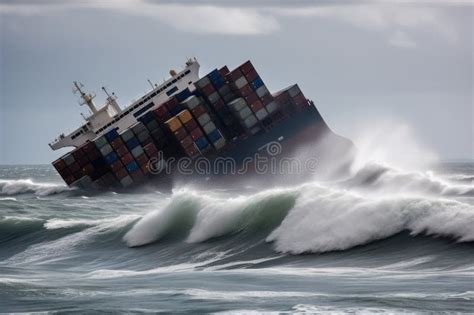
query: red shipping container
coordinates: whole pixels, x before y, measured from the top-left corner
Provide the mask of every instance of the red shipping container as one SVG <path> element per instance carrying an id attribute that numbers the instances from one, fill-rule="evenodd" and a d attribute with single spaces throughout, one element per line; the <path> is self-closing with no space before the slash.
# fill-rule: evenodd
<path id="1" fill-rule="evenodd" d="M 161 106 L 154 110 L 153 111 L 154 116 L 156 117 L 159 122 L 163 123 L 172 117 L 171 116 L 171 115 L 166 107 L 162 105 L 163 106 Z"/>
<path id="2" fill-rule="evenodd" d="M 229 73 L 226 77 L 229 81 L 233 82 L 235 81 L 242 76 L 242 73 L 239 68 L 237 68 Z"/>
<path id="3" fill-rule="evenodd" d="M 249 60 L 245 62 L 245 63 L 238 67 L 241 71 L 241 72 L 245 74 L 251 72 L 249 71 L 255 70 L 255 69 L 250 60 Z"/>
<path id="4" fill-rule="evenodd" d="M 173 133 L 176 139 L 179 141 L 186 137 L 188 134 L 188 133 L 184 127 L 181 127 L 178 129 Z"/>
<path id="5" fill-rule="evenodd" d="M 205 96 L 208 96 L 214 92 L 215 92 L 215 90 L 214 86 L 210 83 L 209 84 L 202 88 L 201 90 Z"/>
<path id="6" fill-rule="evenodd" d="M 67 185 L 68 185 L 72 184 L 75 180 L 75 179 L 73 175 L 70 175 L 68 176 L 64 179 Z"/>
<path id="7" fill-rule="evenodd" d="M 270 103 L 274 100 L 273 96 L 269 94 L 264 95 L 261 99 L 261 100 L 264 105 L 268 105 Z"/>
<path id="8" fill-rule="evenodd" d="M 81 169 L 81 168 L 77 162 L 74 163 L 68 166 L 68 168 L 71 173 L 75 173 Z"/>
<path id="9" fill-rule="evenodd" d="M 253 102 L 250 106 L 253 112 L 255 113 L 262 108 L 263 108 L 263 104 L 260 100 L 256 100 L 258 101 Z"/>
<path id="10" fill-rule="evenodd" d="M 116 152 L 119 157 L 122 157 L 128 153 L 129 153 L 129 152 L 128 148 L 124 145 L 121 146 L 115 149 Z"/>
<path id="11" fill-rule="evenodd" d="M 60 172 L 65 169 L 66 169 L 67 166 L 63 159 L 60 158 L 53 162 L 53 165 L 58 172 Z"/>
<path id="12" fill-rule="evenodd" d="M 247 103 L 247 104 L 251 104 L 257 101 L 258 99 L 259 101 L 259 98 L 256 93 L 252 93 L 248 95 L 245 98 L 245 99 Z"/>
<path id="13" fill-rule="evenodd" d="M 242 88 L 238 90 L 239 95 L 242 95 L 240 96 L 245 97 L 252 93 L 253 93 L 253 89 L 248 84 L 242 87 Z"/>
<path id="14" fill-rule="evenodd" d="M 95 170 L 92 164 L 88 163 L 90 164 L 85 165 L 82 169 L 82 170 L 85 175 L 89 175 L 89 176 L 93 174 Z"/>
<path id="15" fill-rule="evenodd" d="M 113 172 L 115 172 L 122 168 L 123 166 L 122 162 L 119 160 L 117 160 L 111 164 L 110 167 Z"/>
<path id="16" fill-rule="evenodd" d="M 206 113 L 206 109 L 205 109 L 204 105 L 200 104 L 202 105 L 199 105 L 192 110 L 192 114 L 193 113 L 195 117 L 198 117 L 205 113 Z"/>
<path id="17" fill-rule="evenodd" d="M 89 142 L 86 142 L 83 146 L 83 150 L 86 154 L 86 155 L 92 151 L 96 149 L 95 143 L 87 141 Z"/>
<path id="18" fill-rule="evenodd" d="M 78 148 L 73 151 L 72 152 L 73 157 L 77 160 L 78 160 L 83 157 L 85 157 L 85 153 L 82 150 L 80 146 L 79 148 Z"/>
<path id="19" fill-rule="evenodd" d="M 79 170 L 79 171 L 73 174 L 74 178 L 75 181 L 83 177 L 84 176 L 84 172 L 83 174 L 82 169 Z"/>
<path id="20" fill-rule="evenodd" d="M 219 74 L 224 77 L 230 72 L 227 66 L 224 66 L 218 70 Z"/>
<path id="21" fill-rule="evenodd" d="M 192 144 L 193 142 L 193 140 L 191 136 L 187 136 L 181 140 L 180 143 L 183 148 L 185 148 Z"/>
<path id="22" fill-rule="evenodd" d="M 302 93 L 300 93 L 293 98 L 293 99 L 296 105 L 301 106 L 307 105 L 308 103 L 307 99 L 305 97 Z"/>
<path id="23" fill-rule="evenodd" d="M 204 135 L 201 129 L 199 128 L 194 129 L 191 133 L 191 137 L 193 140 L 197 140 L 198 139 Z"/>
<path id="24" fill-rule="evenodd" d="M 198 127 L 198 122 L 197 124 L 196 120 L 192 119 L 193 120 L 188 121 L 185 125 L 186 130 L 189 132 L 190 132 Z"/>
<path id="25" fill-rule="evenodd" d="M 140 167 L 140 168 L 142 171 L 144 175 L 149 174 L 150 172 L 148 168 L 148 164 L 146 165 Z"/>
<path id="26" fill-rule="evenodd" d="M 83 167 L 89 163 L 89 161 L 87 157 L 85 156 L 81 156 L 83 157 L 78 158 L 77 162 L 79 163 L 79 166 Z"/>
<path id="27" fill-rule="evenodd" d="M 121 146 L 125 144 L 124 143 L 122 139 L 120 138 L 122 137 L 117 137 L 117 138 L 111 141 L 110 144 L 114 149 L 116 149 Z"/>
<path id="28" fill-rule="evenodd" d="M 143 179 L 144 178 L 143 173 L 141 170 L 142 169 L 138 169 L 130 173 L 130 175 L 134 181 L 135 182 L 137 182 Z"/>
<path id="29" fill-rule="evenodd" d="M 154 156 L 158 151 L 158 150 L 154 144 L 152 143 L 150 143 L 146 145 L 145 144 L 144 149 L 145 153 L 150 157 Z"/>
<path id="30" fill-rule="evenodd" d="M 142 154 L 136 158 L 136 160 L 138 163 L 140 167 L 145 166 L 148 164 L 149 158 L 144 154 Z"/>
<path id="31" fill-rule="evenodd" d="M 179 104 L 179 101 L 178 101 L 175 97 L 171 98 L 162 105 L 164 106 L 169 110 L 167 111 L 171 111 L 174 108 Z"/>
<path id="32" fill-rule="evenodd" d="M 217 102 L 212 105 L 215 110 L 217 111 L 226 106 L 225 105 L 225 104 L 223 100 L 221 99 L 220 98 Z"/>
<path id="33" fill-rule="evenodd" d="M 116 171 L 115 174 L 116 176 L 119 180 L 127 176 L 128 174 L 128 173 L 125 167 L 123 168 L 122 168 Z"/>
<path id="34" fill-rule="evenodd" d="M 95 148 L 95 149 L 91 151 L 87 154 L 87 158 L 91 161 L 97 160 L 97 159 L 101 157 L 101 155 L 97 148 Z"/>
<path id="35" fill-rule="evenodd" d="M 247 73 L 245 73 L 245 76 L 248 82 L 252 82 L 253 81 L 258 77 L 258 73 L 254 70 L 256 69 L 253 69 Z"/>
<path id="36" fill-rule="evenodd" d="M 66 167 L 65 169 L 64 169 L 59 172 L 60 176 L 64 179 L 72 174 L 71 173 Z"/>
<path id="37" fill-rule="evenodd" d="M 185 148 L 184 149 L 185 153 L 190 157 L 196 156 L 199 152 L 195 146 L 194 144 L 193 144 Z"/>
<path id="38" fill-rule="evenodd" d="M 125 154 L 125 155 L 121 157 L 121 161 L 122 161 L 124 165 L 126 165 L 131 162 L 133 161 L 133 156 L 129 153 Z"/>

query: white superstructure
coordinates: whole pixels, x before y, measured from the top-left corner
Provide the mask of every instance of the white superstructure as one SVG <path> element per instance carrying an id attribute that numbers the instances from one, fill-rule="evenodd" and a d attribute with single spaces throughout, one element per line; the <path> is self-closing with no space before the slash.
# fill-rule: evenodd
<path id="1" fill-rule="evenodd" d="M 93 102 L 95 95 L 83 93 L 81 84 L 74 82 L 75 90 L 81 94 L 81 105 L 87 105 L 91 111 L 91 116 L 83 116 L 85 123 L 75 130 L 67 135 L 62 134 L 48 145 L 54 150 L 66 147 L 77 147 L 89 140 L 90 141 L 117 127 L 119 132 L 126 129 L 137 122 L 137 118 L 150 110 L 158 107 L 173 95 L 187 88 L 194 90 L 193 83 L 199 79 L 199 64 L 195 58 L 188 60 L 184 69 L 177 73 L 171 69 L 170 73 L 171 77 L 162 84 L 154 88 L 148 93 L 122 110 L 117 103 L 114 94 L 109 95 L 103 87 L 103 91 L 108 95 L 106 102 L 102 107 L 98 109 Z"/>

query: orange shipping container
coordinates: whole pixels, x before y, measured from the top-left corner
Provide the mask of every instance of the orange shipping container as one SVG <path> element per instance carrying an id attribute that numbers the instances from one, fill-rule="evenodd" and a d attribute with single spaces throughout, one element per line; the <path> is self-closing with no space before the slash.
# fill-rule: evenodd
<path id="1" fill-rule="evenodd" d="M 170 119 L 165 123 L 171 131 L 172 132 L 174 132 L 182 126 L 181 121 L 175 116 Z"/>
<path id="2" fill-rule="evenodd" d="M 193 119 L 191 113 L 187 109 L 182 111 L 177 115 L 182 124 L 186 124 L 188 122 Z"/>

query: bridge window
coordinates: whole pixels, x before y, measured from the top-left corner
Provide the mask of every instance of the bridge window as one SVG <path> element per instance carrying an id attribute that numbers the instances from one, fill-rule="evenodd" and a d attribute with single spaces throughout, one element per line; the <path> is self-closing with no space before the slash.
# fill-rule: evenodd
<path id="1" fill-rule="evenodd" d="M 175 86 L 168 91 L 165 93 L 169 96 L 172 95 L 172 94 L 178 90 L 179 89 Z"/>

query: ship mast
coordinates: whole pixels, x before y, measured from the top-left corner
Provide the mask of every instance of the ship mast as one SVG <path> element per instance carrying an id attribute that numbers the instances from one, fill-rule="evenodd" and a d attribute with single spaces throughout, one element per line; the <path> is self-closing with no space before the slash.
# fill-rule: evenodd
<path id="1" fill-rule="evenodd" d="M 86 105 L 89 107 L 93 114 L 95 114 L 98 112 L 93 100 L 95 98 L 95 94 L 90 94 L 92 93 L 87 94 L 80 88 L 83 87 L 82 83 L 77 83 L 79 82 L 74 81 L 74 90 L 73 88 L 74 93 L 79 92 L 81 96 L 82 101 L 79 102 L 80 105 Z"/>
<path id="2" fill-rule="evenodd" d="M 102 87 L 102 89 L 107 96 L 107 98 L 106 100 L 108 105 L 110 105 L 115 109 L 116 113 L 120 113 L 122 111 L 116 100 L 117 98 L 115 94 L 116 93 L 109 94 L 105 87 Z"/>

